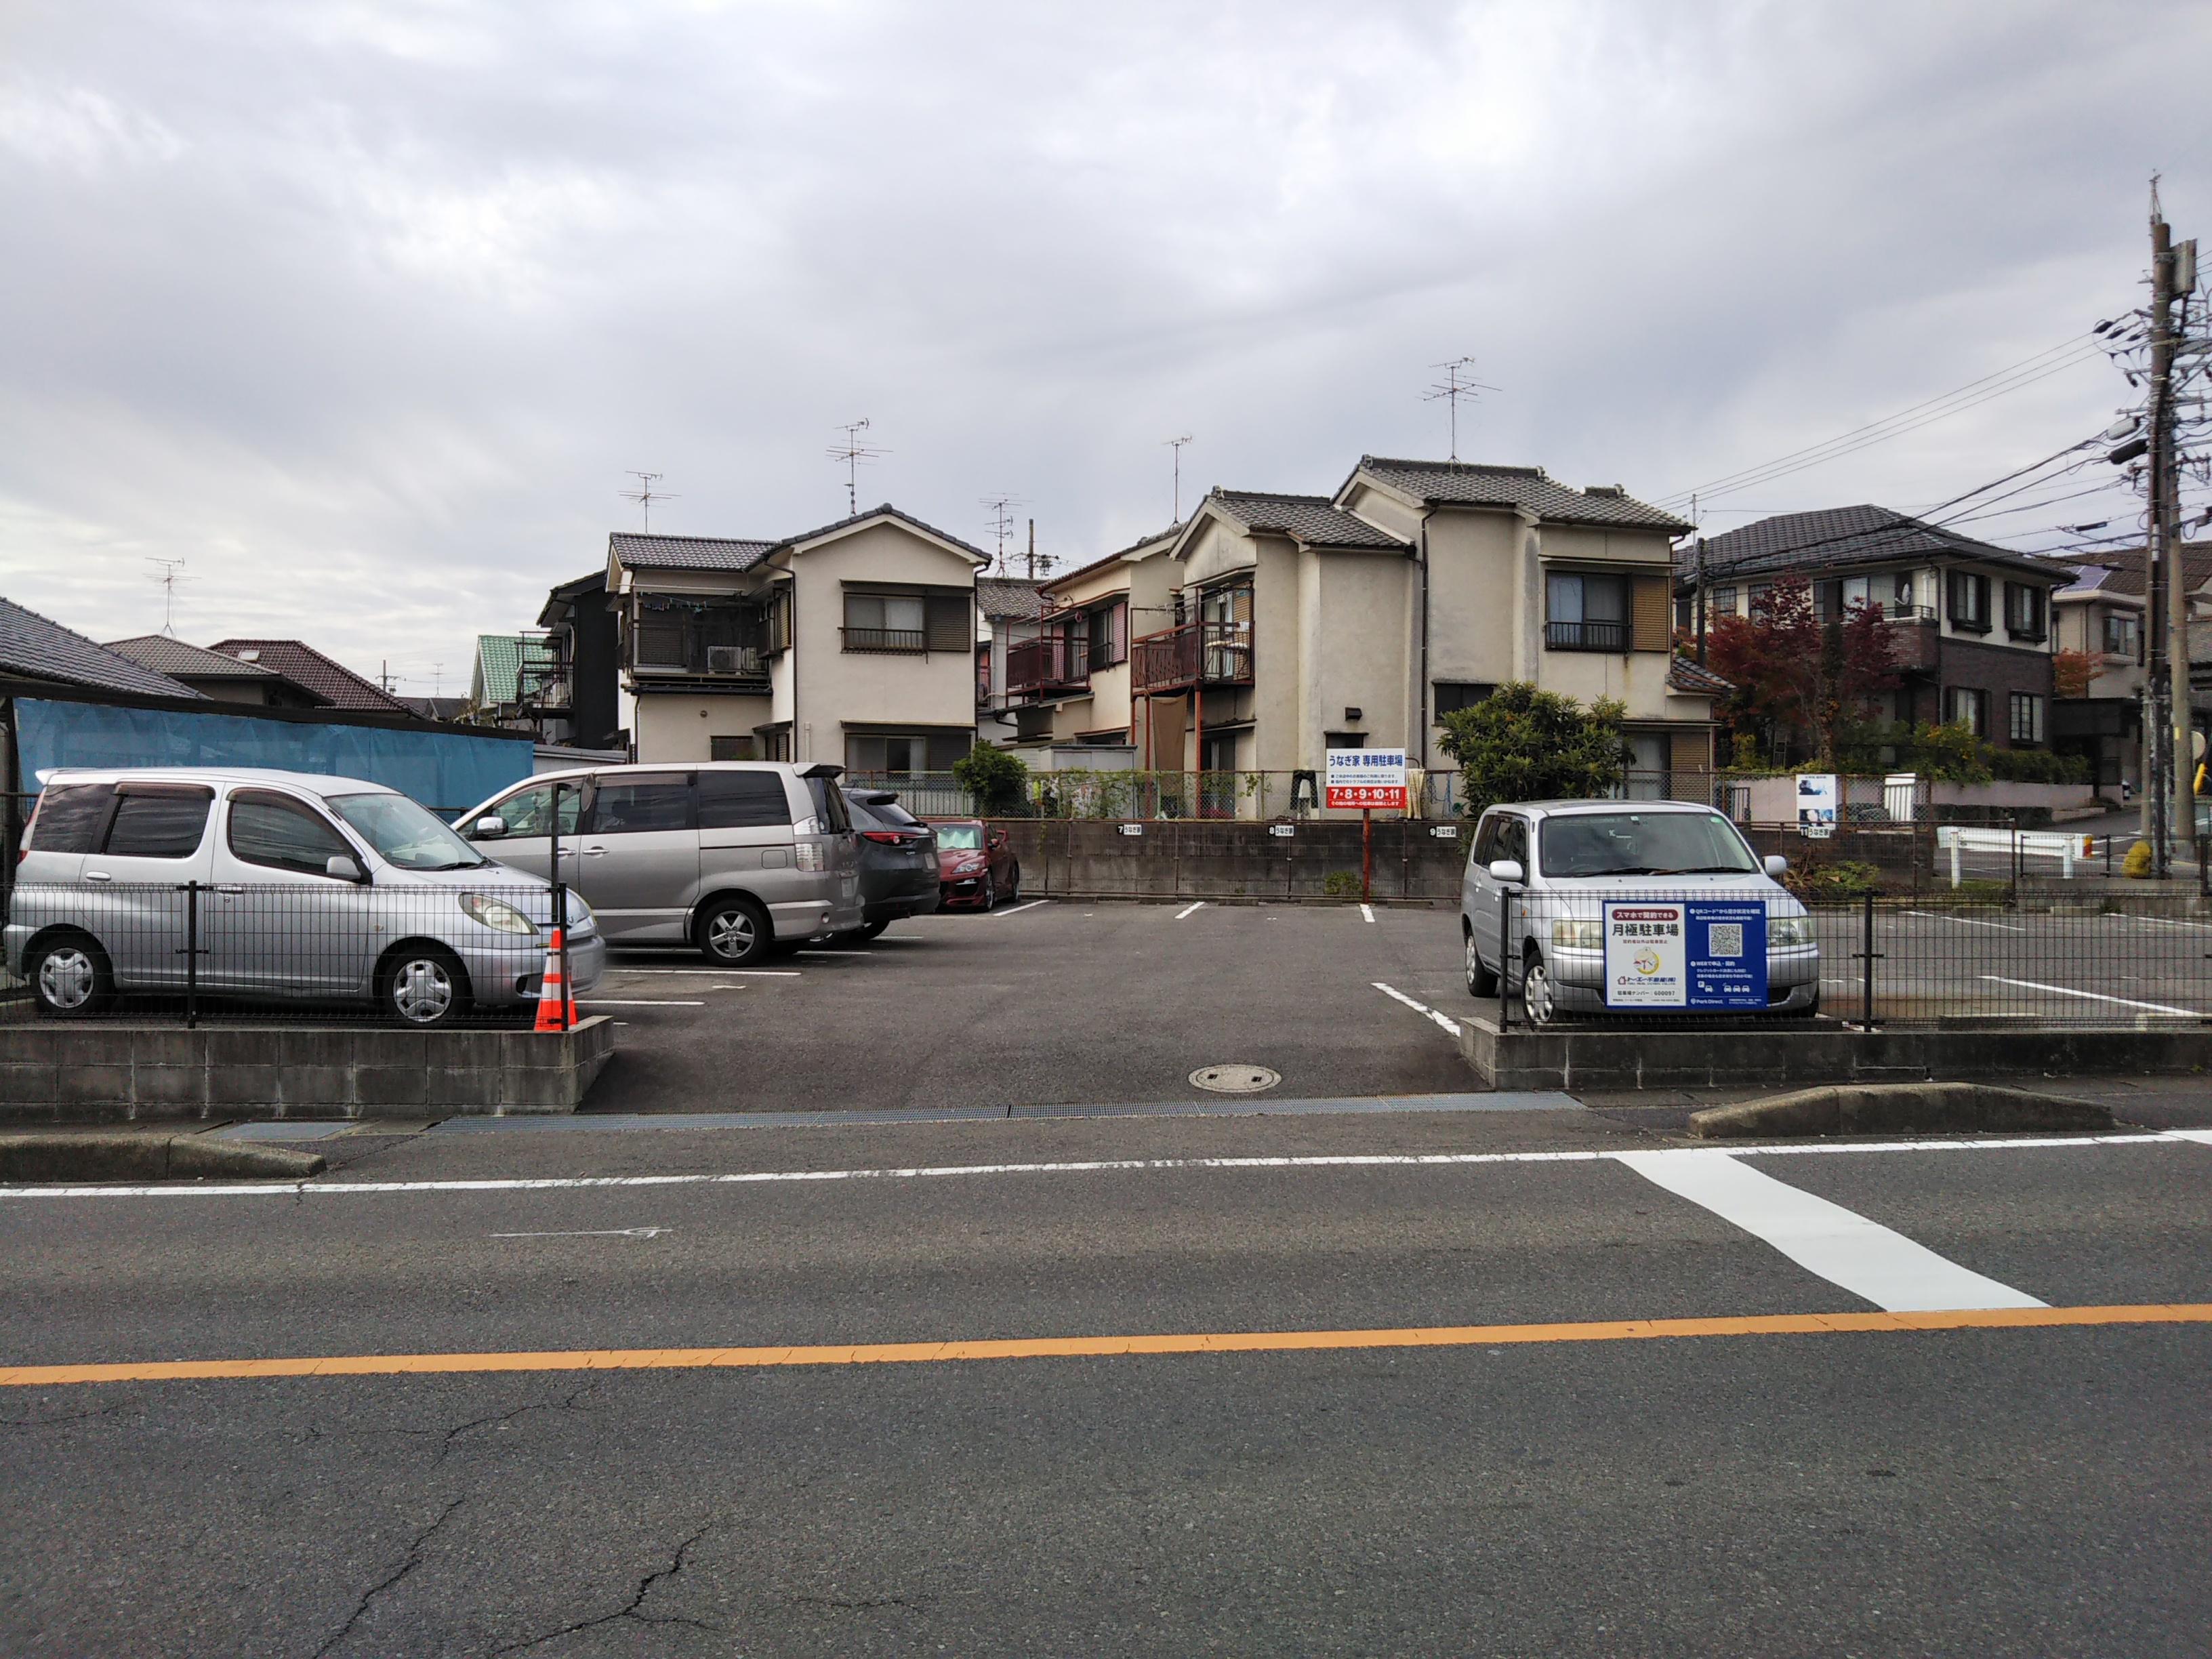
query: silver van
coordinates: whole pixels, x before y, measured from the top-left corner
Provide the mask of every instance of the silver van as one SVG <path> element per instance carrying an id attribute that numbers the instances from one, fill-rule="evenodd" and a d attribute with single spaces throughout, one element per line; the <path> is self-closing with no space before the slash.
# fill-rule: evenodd
<path id="1" fill-rule="evenodd" d="M 373 1002 L 387 1016 L 420 1029 L 451 1024 L 476 1006 L 511 1007 L 537 1000 L 548 952 L 554 898 L 547 883 L 493 864 L 410 798 L 371 781 L 271 770 L 180 768 L 55 771 L 46 775 L 15 873 L 3 939 L 7 968 L 27 980 L 42 1012 L 62 1016 L 95 1013 L 120 993 L 196 988 L 223 997 Z M 571 904 L 568 947 L 572 988 L 588 989 L 601 975 L 605 951 L 586 906 Z"/>
<path id="2" fill-rule="evenodd" d="M 857 836 L 836 781 L 842 769 L 831 764 L 732 761 L 676 766 L 639 764 L 542 774 L 483 803 L 458 822 L 465 837 L 503 864 L 550 879 L 556 838 L 564 878 L 588 901 L 605 939 L 616 945 L 691 944 L 717 967 L 754 963 L 774 946 L 860 930 L 864 921 Z"/>

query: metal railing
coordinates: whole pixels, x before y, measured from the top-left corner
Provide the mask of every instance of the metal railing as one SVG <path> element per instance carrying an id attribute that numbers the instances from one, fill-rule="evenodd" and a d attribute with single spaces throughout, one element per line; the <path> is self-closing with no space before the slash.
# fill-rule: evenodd
<path id="1" fill-rule="evenodd" d="M 840 629 L 843 650 L 854 653 L 890 653 L 923 654 L 928 651 L 927 630 L 844 626 Z"/>
<path id="2" fill-rule="evenodd" d="M 1132 687 L 1139 694 L 1164 692 L 1204 684 L 1249 684 L 1253 678 L 1253 628 L 1248 621 L 1194 622 L 1136 638 L 1131 644 Z"/>
<path id="3" fill-rule="evenodd" d="M 1316 770 L 1036 770 L 1027 775 L 1017 800 L 994 804 L 994 817 L 1141 820 L 1238 819 L 1257 821 L 1285 817 L 1358 817 L 1357 811 L 1330 811 L 1323 807 L 1322 775 Z M 951 772 L 855 773 L 846 777 L 847 787 L 894 791 L 908 810 L 922 817 L 977 816 L 977 803 Z M 1425 773 L 1412 817 L 1451 822 L 1463 810 L 1457 771 L 1439 769 Z M 1389 810 L 1377 812 L 1377 818 L 1402 816 Z"/>
<path id="4" fill-rule="evenodd" d="M 1074 689 L 1087 685 L 1091 669 L 1088 635 L 1069 635 L 1055 631 L 1009 646 L 1007 654 L 1007 690 L 1014 696 Z"/>
<path id="5" fill-rule="evenodd" d="M 1629 650 L 1630 628 L 1626 622 L 1572 622 L 1557 621 L 1546 623 L 1546 646 L 1550 649 L 1592 651 L 1620 653 Z"/>

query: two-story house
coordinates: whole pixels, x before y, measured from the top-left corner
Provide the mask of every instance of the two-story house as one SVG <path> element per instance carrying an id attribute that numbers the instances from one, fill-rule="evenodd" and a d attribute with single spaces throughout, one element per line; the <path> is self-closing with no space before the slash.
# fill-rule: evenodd
<path id="1" fill-rule="evenodd" d="M 972 748 L 976 727 L 975 577 L 988 555 L 886 504 L 782 541 L 612 533 L 605 586 L 620 628 L 622 669 L 635 752 L 641 762 L 750 758 L 832 762 L 866 776 L 944 770 Z"/>
<path id="2" fill-rule="evenodd" d="M 2115 551 L 2100 560 L 2052 561 L 2073 579 L 2051 596 L 2056 648 L 2085 654 L 2093 673 L 2081 696 L 2062 696 L 2053 703 L 2053 748 L 2090 759 L 2094 782 L 2101 788 L 2134 787 L 2139 781 L 2142 759 L 2141 694 L 2148 655 L 2145 553 L 2139 548 Z M 2197 544 L 2182 547 L 2182 570 L 2191 625 L 2212 618 L 2212 544 Z"/>
<path id="3" fill-rule="evenodd" d="M 1043 606 L 1039 581 L 1006 577 L 978 577 L 976 583 L 976 709 L 979 738 L 994 744 L 1012 743 L 1019 732 L 1012 709 L 1017 699 L 1008 690 L 1009 656 L 1017 647 L 1036 636 Z"/>
<path id="4" fill-rule="evenodd" d="M 1687 631 L 1698 627 L 1698 572 L 1702 568 L 1704 627 L 1725 616 L 1753 616 L 1767 590 L 1782 581 L 1808 583 L 1816 616 L 1840 618 L 1854 607 L 1878 607 L 1887 621 L 1901 680 L 1886 714 L 1895 724 L 1960 725 L 1996 747 L 2043 748 L 2051 743 L 2054 641 L 2051 598 L 2071 574 L 2052 565 L 1875 505 L 1775 516 L 1704 540 L 1701 565 L 1694 548 L 1684 551 L 1675 585 L 1678 619 Z"/>
<path id="5" fill-rule="evenodd" d="M 552 587 L 536 620 L 547 649 L 536 665 L 524 665 L 518 672 L 518 696 L 543 719 L 548 738 L 583 749 L 605 750 L 628 747 L 628 734 L 623 728 L 620 678 L 621 638 L 615 614 L 608 604 L 605 568 Z"/>
<path id="6" fill-rule="evenodd" d="M 1131 688 L 1131 648 L 1134 635 L 1166 625 L 1173 616 L 1176 572 L 1166 556 L 1181 526 L 1155 534 L 1041 585 L 1042 611 L 1033 638 L 1016 647 L 1008 659 L 1006 685 L 1018 725 L 1016 743 L 1029 747 L 1142 750 L 1148 706 Z"/>

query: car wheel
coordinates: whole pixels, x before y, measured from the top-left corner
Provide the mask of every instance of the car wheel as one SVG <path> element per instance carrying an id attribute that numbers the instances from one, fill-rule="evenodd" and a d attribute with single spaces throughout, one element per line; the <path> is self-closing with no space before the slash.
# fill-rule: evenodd
<path id="1" fill-rule="evenodd" d="M 100 1012 L 112 1001 L 114 991 L 112 969 L 103 951 L 89 937 L 70 933 L 49 939 L 34 951 L 24 966 L 40 1012 L 60 1018 L 82 1018 Z"/>
<path id="2" fill-rule="evenodd" d="M 1480 999 L 1495 997 L 1498 992 L 1498 975 L 1482 963 L 1471 927 L 1464 927 L 1463 931 L 1466 983 L 1469 996 Z"/>
<path id="3" fill-rule="evenodd" d="M 873 940 L 885 931 L 889 924 L 888 920 L 879 920 L 865 923 L 859 930 L 850 936 L 854 941 L 863 943 Z"/>
<path id="4" fill-rule="evenodd" d="M 718 900 L 702 913 L 698 924 L 698 943 L 707 961 L 718 967 L 738 967 L 751 964 L 767 953 L 773 943 L 773 932 L 767 915 L 757 902 L 745 897 Z"/>
<path id="5" fill-rule="evenodd" d="M 465 970 L 453 953 L 434 945 L 401 948 L 387 959 L 379 980 L 379 1004 L 383 1013 L 411 1029 L 431 1029 L 452 1024 L 466 1014 L 471 1000 Z"/>
<path id="6" fill-rule="evenodd" d="M 1020 897 L 1021 872 L 1019 865 L 1016 864 L 1012 866 L 1006 898 L 1009 903 L 1018 902 Z"/>
<path id="7" fill-rule="evenodd" d="M 1554 991 L 1550 981 L 1547 969 L 1540 950 L 1531 947 L 1525 959 L 1522 989 L 1523 1006 L 1528 1024 L 1534 1027 L 1547 1026 L 1556 1022 L 1559 1016 Z"/>
<path id="8" fill-rule="evenodd" d="M 997 897 L 995 883 L 987 872 L 982 884 L 980 909 L 986 914 L 995 908 Z"/>

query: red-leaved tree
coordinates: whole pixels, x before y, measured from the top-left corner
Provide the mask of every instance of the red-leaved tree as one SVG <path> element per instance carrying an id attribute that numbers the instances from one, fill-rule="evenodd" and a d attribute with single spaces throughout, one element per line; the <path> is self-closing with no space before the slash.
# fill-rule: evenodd
<path id="1" fill-rule="evenodd" d="M 1803 580 L 1784 579 L 1760 593 L 1749 617 L 1720 617 L 1709 630 L 1708 661 L 1714 671 L 1735 684 L 1737 714 L 1801 733 L 1809 740 L 1821 764 L 1833 766 L 1845 723 L 1874 719 L 1879 696 L 1898 686 L 1899 677 L 1890 631 L 1879 607 L 1853 603 L 1842 617 L 1824 623 L 1815 613 L 1809 586 Z"/>

